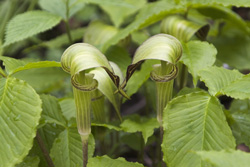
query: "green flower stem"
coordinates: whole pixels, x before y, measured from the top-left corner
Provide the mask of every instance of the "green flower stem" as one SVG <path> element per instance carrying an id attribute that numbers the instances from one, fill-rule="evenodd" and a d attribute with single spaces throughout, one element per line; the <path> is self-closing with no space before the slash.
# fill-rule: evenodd
<path id="1" fill-rule="evenodd" d="M 163 111 L 167 104 L 172 98 L 173 86 L 173 80 L 171 80 L 167 82 L 156 82 L 157 96 L 157 119 L 160 125 L 160 141 L 162 144 L 163 138 L 163 133 L 164 135 L 163 128 L 163 122 L 162 124 L 163 116 Z M 173 66 L 164 61 L 161 61 L 161 66 L 160 75 L 165 75 L 171 72 Z M 161 149 L 160 150 L 160 159 L 161 165 L 162 167 L 164 166 L 164 162 L 162 161 L 163 157 L 163 155 Z"/>
<path id="2" fill-rule="evenodd" d="M 78 131 L 81 137 L 83 150 L 83 167 L 85 167 L 87 166 L 88 158 L 88 139 L 91 132 L 91 91 L 82 91 L 74 87 L 73 86 L 73 90 L 76 107 L 76 118 Z M 85 73 L 83 72 L 78 73 L 80 74 L 76 74 L 75 78 L 78 82 L 79 83 L 83 85 L 88 84 L 90 84 L 91 81 L 85 78 Z"/>

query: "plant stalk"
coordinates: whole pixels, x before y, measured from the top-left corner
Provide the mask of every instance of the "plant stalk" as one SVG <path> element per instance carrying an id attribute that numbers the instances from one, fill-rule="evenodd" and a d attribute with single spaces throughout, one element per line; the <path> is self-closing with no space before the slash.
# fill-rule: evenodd
<path id="1" fill-rule="evenodd" d="M 89 135 L 84 135 L 86 136 L 81 136 L 82 142 L 83 157 L 83 167 L 87 167 L 88 159 L 88 139 Z"/>
<path id="2" fill-rule="evenodd" d="M 54 167 L 54 164 L 49 154 L 49 153 L 46 148 L 41 137 L 38 132 L 37 130 L 36 139 L 37 140 L 39 147 L 40 147 L 42 152 L 49 167 Z"/>
<path id="3" fill-rule="evenodd" d="M 66 21 L 65 22 L 66 30 L 68 38 L 70 44 L 72 44 L 73 40 L 72 42 L 72 39 L 70 31 L 69 20 L 69 0 L 67 0 L 66 3 Z"/>

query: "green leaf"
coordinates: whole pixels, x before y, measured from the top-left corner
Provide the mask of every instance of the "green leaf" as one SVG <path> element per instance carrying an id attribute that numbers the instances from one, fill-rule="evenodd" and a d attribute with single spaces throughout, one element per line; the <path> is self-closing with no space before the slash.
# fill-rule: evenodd
<path id="1" fill-rule="evenodd" d="M 126 17 L 134 13 L 140 9 L 145 3 L 146 5 L 146 0 L 136 0 L 138 1 L 130 0 L 124 0 L 123 3 L 125 3 L 130 4 L 125 6 L 126 5 L 120 6 L 109 4 L 100 4 L 101 7 L 110 17 L 115 26 L 118 27 L 121 25 Z"/>
<path id="2" fill-rule="evenodd" d="M 227 6 L 232 7 L 230 6 L 245 7 L 250 7 L 250 2 L 247 0 L 240 0 L 236 1 L 232 0 L 203 0 L 176 0 L 176 3 L 179 4 L 184 4 L 188 6 L 189 7 L 195 6 L 214 5 L 218 5 Z M 170 2 L 168 1 L 173 2 L 170 0 L 164 0 L 168 2 Z"/>
<path id="3" fill-rule="evenodd" d="M 215 150 L 230 149 L 235 149 L 235 141 L 232 135 L 232 132 L 226 121 L 226 119 L 221 106 L 219 102 L 215 97 L 211 96 L 205 92 L 198 92 L 177 97 L 170 102 L 167 106 L 164 111 L 163 125 L 164 129 L 164 135 L 162 147 L 162 150 L 164 154 L 163 158 L 167 165 L 172 167 L 187 166 L 198 167 L 207 165 L 207 163 L 202 162 L 200 158 L 190 152 L 191 151 Z"/>
<path id="4" fill-rule="evenodd" d="M 26 70 L 37 68 L 57 67 L 61 67 L 61 66 L 59 62 L 52 61 L 48 61 L 30 62 L 31 63 L 27 62 L 21 60 L 8 57 L 0 56 L 0 60 L 2 60 L 4 64 L 5 68 L 6 66 L 6 70 L 10 76 L 16 73 L 21 71 Z"/>
<path id="5" fill-rule="evenodd" d="M 216 59 L 217 50 L 216 49 L 213 45 L 206 42 L 196 41 L 191 41 L 187 43 L 182 43 L 183 49 L 183 55 L 180 61 L 182 61 L 188 68 L 189 73 L 191 73 L 193 77 L 193 84 L 196 86 L 198 79 L 198 72 L 203 69 L 204 69 L 213 65 Z"/>
<path id="6" fill-rule="evenodd" d="M 113 159 L 112 159 L 107 156 L 104 156 L 100 157 L 99 156 L 89 159 L 88 165 L 86 166 L 91 167 L 112 167 L 110 166 L 119 167 L 143 167 L 143 165 L 138 163 L 128 162 L 123 158 Z"/>
<path id="7" fill-rule="evenodd" d="M 30 84 L 38 93 L 46 93 L 56 89 L 58 89 L 64 85 L 65 85 L 64 79 L 69 76 L 61 69 L 59 68 L 36 68 L 38 69 L 33 69 L 22 71 L 13 75 L 15 77 L 24 80 Z"/>
<path id="8" fill-rule="evenodd" d="M 40 160 L 38 156 L 34 156 L 30 157 L 32 156 L 27 156 L 22 163 L 19 164 L 14 167 L 38 167 L 39 165 Z"/>
<path id="9" fill-rule="evenodd" d="M 230 108 L 231 115 L 233 119 L 231 126 L 233 133 L 236 139 L 237 144 L 245 143 L 249 148 L 250 146 L 250 124 L 250 101 L 248 100 L 234 100 L 231 105 Z"/>
<path id="10" fill-rule="evenodd" d="M 126 92 L 128 96 L 131 96 L 136 93 L 141 86 L 147 81 L 150 76 L 150 73 L 153 69 L 153 64 L 155 64 L 155 62 L 151 61 L 147 61 L 141 65 L 141 69 L 137 71 L 135 71 L 131 78 L 129 80 L 126 87 Z"/>
<path id="11" fill-rule="evenodd" d="M 124 76 L 125 76 L 127 67 L 131 62 L 131 58 L 127 50 L 119 46 L 113 46 L 111 47 L 107 50 L 106 55 L 109 61 L 111 61 L 117 64 L 121 70 Z"/>
<path id="12" fill-rule="evenodd" d="M 8 77 L 7 79 L 3 78 L 0 79 L 0 132 L 1 136 L 0 143 L 0 167 L 13 166 L 22 161 L 32 147 L 33 141 L 34 136 L 35 138 L 37 125 L 39 124 L 40 115 L 42 110 L 41 105 L 41 101 L 39 97 L 36 93 L 31 86 L 29 86 L 26 82 L 14 78 Z"/>
<path id="13" fill-rule="evenodd" d="M 201 78 L 201 80 L 205 82 L 206 86 L 209 88 L 209 92 L 213 95 L 217 96 L 222 94 L 225 95 L 238 99 L 245 99 L 250 98 L 249 85 L 250 78 L 250 74 L 246 75 L 244 75 L 235 70 L 227 70 L 222 68 L 216 67 L 210 67 L 210 68 L 202 70 L 199 74 Z"/>
<path id="14" fill-rule="evenodd" d="M 228 31 L 224 31 L 225 27 L 220 35 L 210 39 L 210 42 L 214 44 L 218 51 L 217 59 L 224 63 L 226 63 L 230 66 L 234 67 L 240 70 L 249 69 L 250 63 L 250 46 L 249 48 L 250 42 L 250 37 L 244 33 L 237 31 L 237 27 L 232 27 L 232 25 L 228 25 L 229 30 Z"/>
<path id="15" fill-rule="evenodd" d="M 97 123 L 93 123 L 95 122 L 91 123 L 91 126 L 95 126 L 108 128 L 108 129 L 112 130 L 121 131 L 122 129 L 121 128 L 114 125 L 109 124 Z"/>
<path id="16" fill-rule="evenodd" d="M 61 21 L 60 17 L 50 13 L 43 11 L 30 11 L 25 13 L 16 16 L 10 21 L 7 27 L 5 41 L 4 46 L 6 46 L 15 42 L 20 41 L 32 36 L 50 29 L 56 25 Z"/>
<path id="17" fill-rule="evenodd" d="M 160 125 L 159 124 L 157 120 L 158 119 L 152 118 L 148 119 L 150 118 L 141 117 L 138 115 L 134 115 L 132 118 L 124 120 L 122 124 L 120 125 L 123 131 L 131 133 L 140 132 L 142 133 L 144 140 L 145 144 L 146 144 L 149 137 L 153 135 L 154 131 L 155 128 L 159 128 Z"/>
<path id="18" fill-rule="evenodd" d="M 82 144 L 80 135 L 78 133 L 76 128 L 72 129 L 73 128 L 68 128 L 63 131 L 54 142 L 52 148 L 50 152 L 50 155 L 56 167 L 57 166 L 69 167 L 76 166 L 81 166 L 83 165 L 83 161 L 82 159 L 83 155 L 82 150 Z M 88 158 L 92 157 L 95 149 L 95 143 L 94 138 L 91 134 L 89 137 L 88 144 Z"/>
<path id="19" fill-rule="evenodd" d="M 248 167 L 250 163 L 250 154 L 248 153 L 237 150 L 238 151 L 232 150 L 226 150 L 221 151 L 199 151 L 195 153 L 200 156 L 202 160 L 206 161 L 214 167 L 224 167 L 222 166 L 231 167 Z"/>
<path id="20" fill-rule="evenodd" d="M 180 90 L 176 96 L 177 98 L 177 96 L 181 96 L 196 92 L 205 91 L 201 89 L 196 87 L 197 88 L 192 88 L 184 87 L 184 88 Z"/>
<path id="21" fill-rule="evenodd" d="M 67 123 L 63 115 L 58 101 L 57 98 L 54 97 L 49 95 L 41 95 L 40 97 L 42 101 L 43 105 L 42 106 L 43 109 L 40 121 L 40 125 L 44 123 L 44 124 L 49 123 L 56 123 L 58 125 L 62 125 L 60 126 L 66 127 L 67 125 Z"/>
<path id="22" fill-rule="evenodd" d="M 116 44 L 122 39 L 126 38 L 128 35 L 137 30 L 152 24 L 164 18 L 167 15 L 176 12 L 184 11 L 184 7 L 181 5 L 177 5 L 172 1 L 168 2 L 160 1 L 159 2 L 149 3 L 142 8 L 139 13 L 136 17 L 135 21 L 134 21 L 125 28 L 120 31 L 113 37 L 108 41 L 106 42 L 101 50 L 105 52 L 110 46 Z"/>
<path id="23" fill-rule="evenodd" d="M 242 78 L 243 74 L 236 70 L 228 70 L 221 67 L 219 67 L 213 66 L 215 67 L 210 67 L 199 72 L 200 80 L 204 82 L 209 89 L 209 93 L 212 95 L 218 95 L 221 90 L 228 85 L 229 85 L 234 81 L 235 81 L 240 78 Z"/>
<path id="24" fill-rule="evenodd" d="M 62 17 L 65 20 L 72 17 L 73 15 L 79 11 L 85 6 L 84 2 L 77 0 L 66 0 L 68 1 L 62 0 L 39 0 L 39 4 L 42 9 L 50 12 L 57 15 Z M 68 13 L 68 17 L 67 15 Z"/>
<path id="25" fill-rule="evenodd" d="M 62 111 L 62 113 L 67 120 L 68 122 L 71 118 L 75 118 L 76 114 L 76 108 L 75 103 L 73 98 L 65 98 L 67 99 L 63 99 L 59 101 L 60 106 Z"/>
<path id="26" fill-rule="evenodd" d="M 249 32 L 246 22 L 237 14 L 232 10 L 228 8 L 216 5 L 217 6 L 213 5 L 215 6 L 206 6 L 197 8 L 200 13 L 204 15 L 212 18 L 213 19 L 224 19 L 230 22 L 235 26 L 239 28 L 243 31 L 247 33 Z"/>

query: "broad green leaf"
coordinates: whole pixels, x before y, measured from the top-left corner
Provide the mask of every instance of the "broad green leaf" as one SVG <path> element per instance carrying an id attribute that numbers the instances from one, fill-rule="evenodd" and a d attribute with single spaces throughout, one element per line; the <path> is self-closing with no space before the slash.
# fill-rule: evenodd
<path id="1" fill-rule="evenodd" d="M 14 166 L 16 164 L 20 163 L 27 154 L 32 147 L 33 141 L 34 136 L 35 138 L 37 125 L 39 124 L 40 115 L 42 110 L 41 104 L 41 100 L 32 87 L 25 82 L 14 78 L 9 77 L 7 78 L 1 78 L 0 81 L 0 137 L 1 135 L 0 142 L 0 167 Z"/>
<path id="2" fill-rule="evenodd" d="M 27 156 L 23 161 L 23 162 L 15 166 L 16 167 L 38 167 L 39 165 L 40 160 L 38 156 Z"/>
<path id="3" fill-rule="evenodd" d="M 216 59 L 217 50 L 216 49 L 213 45 L 206 42 L 196 41 L 191 41 L 187 43 L 182 43 L 183 49 L 183 55 L 180 61 L 184 63 L 188 68 L 188 71 L 192 74 L 193 78 L 193 84 L 196 86 L 198 79 L 198 72 L 203 69 L 204 69 L 213 65 Z"/>
<path id="4" fill-rule="evenodd" d="M 158 123 L 157 119 L 153 118 L 148 119 L 150 118 L 141 117 L 138 115 L 136 115 L 132 117 L 132 118 L 124 120 L 122 124 L 120 125 L 123 131 L 131 133 L 140 132 L 142 133 L 144 140 L 145 144 L 146 144 L 149 137 L 153 135 L 154 131 L 154 129 L 159 127 L 159 123 Z"/>
<path id="5" fill-rule="evenodd" d="M 30 11 L 25 13 L 16 16 L 10 21 L 7 27 L 5 41 L 4 46 L 6 46 L 15 42 L 20 41 L 32 36 L 50 29 L 56 25 L 61 21 L 60 17 L 50 13 L 43 11 Z"/>
<path id="6" fill-rule="evenodd" d="M 39 0 L 39 4 L 43 10 L 46 10 L 52 13 L 62 17 L 65 20 L 67 20 L 80 10 L 85 6 L 84 2 L 80 0 L 66 0 L 68 1 L 62 0 Z M 67 15 L 68 13 L 68 17 Z"/>
<path id="7" fill-rule="evenodd" d="M 186 19 L 186 18 L 179 15 L 171 15 L 173 16 L 169 16 L 164 19 L 161 24 L 161 32 L 164 33 L 169 34 L 174 36 L 178 39 L 185 42 L 189 41 L 194 35 L 203 40 L 206 39 L 209 29 L 209 25 L 206 23 L 199 23 Z"/>
<path id="8" fill-rule="evenodd" d="M 57 67 L 61 67 L 60 63 L 58 62 L 52 61 L 48 61 L 30 62 L 26 62 L 21 60 L 8 57 L 0 56 L 0 60 L 2 60 L 7 71 L 9 75 L 12 75 L 16 73 L 21 71 L 26 70 L 37 68 Z"/>
<path id="9" fill-rule="evenodd" d="M 63 85 L 67 84 L 64 81 L 68 76 L 62 69 L 58 68 L 38 68 L 36 69 L 32 69 L 19 72 L 14 74 L 13 76 L 20 79 L 24 80 L 30 84 L 38 93 L 45 93 L 49 92 L 53 90 L 60 89 Z"/>
<path id="10" fill-rule="evenodd" d="M 230 167 L 248 167 L 250 163 L 250 154 L 248 153 L 237 150 L 225 150 L 221 151 L 199 151 L 195 153 L 200 156 L 202 160 L 206 161 L 214 167 L 225 167 L 223 166 Z"/>
<path id="11" fill-rule="evenodd" d="M 99 166 L 106 167 L 112 167 L 110 166 L 119 167 L 143 167 L 143 165 L 138 163 L 128 162 L 123 158 L 113 159 L 112 159 L 107 156 L 104 156 L 100 157 L 99 156 L 89 159 L 89 161 L 87 167 L 101 167 Z"/>
<path id="12" fill-rule="evenodd" d="M 139 45 L 140 45 L 149 38 L 149 34 L 145 31 L 146 32 L 142 31 L 136 31 L 131 34 L 132 38 L 132 41 Z"/>
<path id="13" fill-rule="evenodd" d="M 115 5 L 108 4 L 110 5 L 104 4 L 100 4 L 100 6 L 110 17 L 115 26 L 118 27 L 121 25 L 126 17 L 134 13 L 138 10 L 145 4 L 146 4 L 146 0 L 124 0 L 123 3 L 126 3 L 130 5 L 119 6 Z"/>
<path id="14" fill-rule="evenodd" d="M 4 61 L 3 62 L 4 67 L 5 65 L 5 69 L 8 74 L 15 70 L 17 68 L 25 65 L 26 64 L 28 63 L 24 61 L 19 59 L 15 59 L 10 57 L 0 56 L 0 60 Z"/>
<path id="15" fill-rule="evenodd" d="M 233 133 L 236 139 L 237 144 L 245 143 L 249 148 L 250 146 L 250 107 L 250 101 L 248 100 L 234 100 L 231 105 L 230 108 L 231 115 L 233 119 L 231 126 Z"/>
<path id="16" fill-rule="evenodd" d="M 172 1 L 168 2 L 160 1 L 159 2 L 149 3 L 142 8 L 139 13 L 136 17 L 135 21 L 134 21 L 125 28 L 120 31 L 113 37 L 108 41 L 106 42 L 101 50 L 105 52 L 110 46 L 116 44 L 122 39 L 126 38 L 128 35 L 137 30 L 152 24 L 164 18 L 166 15 L 177 12 L 183 11 L 186 9 L 181 5 L 177 5 Z"/>
<path id="17" fill-rule="evenodd" d="M 128 7 L 133 8 L 133 5 L 130 4 L 123 0 L 114 0 L 116 1 L 112 0 L 81 0 L 88 3 L 91 3 L 101 5 L 108 5 L 117 6 Z"/>
<path id="18" fill-rule="evenodd" d="M 236 70 L 228 70 L 221 67 L 217 67 L 213 66 L 215 67 L 210 67 L 199 72 L 200 80 L 204 82 L 209 89 L 209 93 L 212 95 L 218 95 L 223 88 L 229 85 L 233 82 L 243 77 L 243 74 Z"/>
<path id="19" fill-rule="evenodd" d="M 225 86 L 221 91 L 221 93 L 231 97 L 233 98 L 240 99 L 250 99 L 250 83 L 249 85 L 250 79 L 250 74 L 248 74 L 239 79 L 234 81 L 229 85 Z"/>
<path id="20" fill-rule="evenodd" d="M 58 125 L 62 125 L 60 126 L 66 127 L 67 122 L 66 121 L 63 115 L 58 101 L 57 98 L 54 97 L 49 95 L 41 95 L 40 97 L 42 101 L 43 105 L 42 106 L 43 109 L 40 121 L 40 126 L 41 124 L 52 123 L 50 124 L 56 123 Z"/>
<path id="21" fill-rule="evenodd" d="M 77 129 L 68 128 L 63 131 L 55 141 L 54 140 L 53 146 L 50 152 L 50 155 L 56 167 L 57 166 L 69 167 L 76 166 L 82 166 L 83 161 L 82 159 L 83 155 L 82 150 L 82 145 L 81 138 L 77 131 Z M 94 138 L 91 134 L 89 137 L 88 144 L 88 158 L 92 157 L 95 149 L 95 143 Z"/>
<path id="22" fill-rule="evenodd" d="M 231 66 L 240 70 L 249 69 L 250 63 L 250 46 L 249 48 L 250 42 L 250 37 L 244 33 L 240 32 L 237 28 L 238 27 L 232 27 L 232 24 L 227 26 L 227 24 L 226 23 L 227 28 L 226 30 L 226 26 L 219 35 L 210 39 L 209 42 L 213 43 L 216 48 L 217 48 L 218 52 L 217 59 L 224 63 L 226 63 L 230 66 Z"/>
<path id="23" fill-rule="evenodd" d="M 200 76 L 202 81 L 204 81 L 206 85 L 209 89 L 209 91 L 212 95 L 216 95 L 217 96 L 222 94 L 225 95 L 238 99 L 245 99 L 250 98 L 249 84 L 248 84 L 250 80 L 250 74 L 246 75 L 244 75 L 235 70 L 228 70 L 221 68 L 215 67 L 211 67 L 207 69 L 205 69 L 200 71 Z"/>
<path id="24" fill-rule="evenodd" d="M 232 135 L 232 132 L 226 121 L 226 119 L 221 106 L 219 102 L 215 97 L 211 96 L 205 92 L 198 92 L 180 96 L 179 96 L 171 101 L 166 107 L 164 111 L 163 125 L 164 129 L 164 137 L 163 139 L 162 150 L 164 154 L 163 158 L 167 165 L 172 167 L 187 166 L 198 167 L 202 167 L 208 164 L 204 162 L 197 156 L 190 151 L 216 150 L 231 149 L 235 149 L 235 141 Z"/>
<path id="25" fill-rule="evenodd" d="M 64 116 L 67 120 L 68 122 L 71 118 L 75 118 L 76 112 L 76 108 L 75 103 L 73 98 L 65 98 L 67 99 L 63 99 L 59 101 L 62 112 Z"/>

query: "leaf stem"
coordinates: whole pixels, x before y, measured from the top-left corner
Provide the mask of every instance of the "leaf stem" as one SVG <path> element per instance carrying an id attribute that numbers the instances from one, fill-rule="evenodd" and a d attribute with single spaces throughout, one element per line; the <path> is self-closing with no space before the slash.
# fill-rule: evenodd
<path id="1" fill-rule="evenodd" d="M 143 136 L 141 132 L 140 135 L 140 140 L 141 138 L 140 142 L 141 146 L 140 150 L 141 148 L 140 153 L 140 159 L 142 164 L 144 164 L 144 148 L 145 146 Z"/>
<path id="2" fill-rule="evenodd" d="M 42 151 L 46 161 L 47 161 L 48 166 L 50 167 L 54 167 L 54 164 L 50 156 L 48 151 L 47 150 L 41 137 L 38 132 L 37 130 L 36 139 L 37 141 L 40 148 L 41 148 L 41 152 Z"/>

